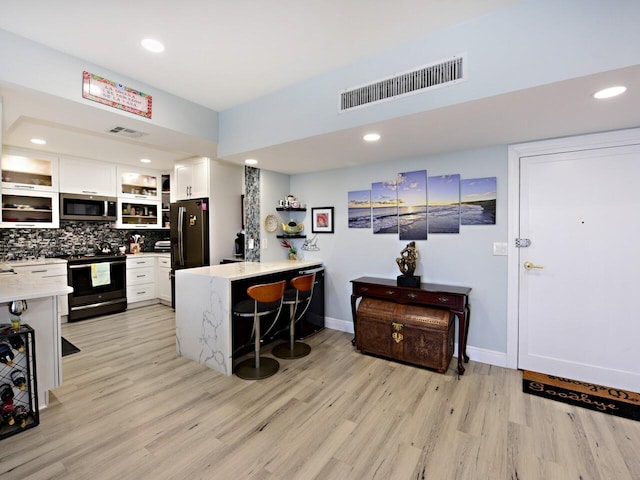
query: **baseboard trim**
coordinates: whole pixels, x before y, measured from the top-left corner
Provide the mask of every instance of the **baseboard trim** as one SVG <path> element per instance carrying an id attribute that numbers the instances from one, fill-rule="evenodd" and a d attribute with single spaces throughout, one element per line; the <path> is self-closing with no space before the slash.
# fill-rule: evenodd
<path id="1" fill-rule="evenodd" d="M 471 346 L 467 346 L 467 353 L 472 361 L 507 368 L 507 356 L 505 352 L 495 351 Z M 325 327 L 331 329 L 354 334 L 353 322 L 329 317 L 325 317 Z M 454 355 L 457 356 L 457 342 L 454 347 Z"/>

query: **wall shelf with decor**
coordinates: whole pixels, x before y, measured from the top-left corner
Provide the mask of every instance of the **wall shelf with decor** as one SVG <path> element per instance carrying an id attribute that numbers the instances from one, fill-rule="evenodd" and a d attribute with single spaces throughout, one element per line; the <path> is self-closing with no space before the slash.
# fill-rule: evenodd
<path id="1" fill-rule="evenodd" d="M 296 212 L 305 212 L 308 210 L 305 208 L 301 208 L 283 207 L 277 207 L 276 209 L 277 211 Z"/>
<path id="2" fill-rule="evenodd" d="M 307 236 L 306 235 L 298 234 L 290 234 L 292 235 L 286 234 L 279 234 L 281 235 L 276 235 L 277 238 L 282 239 L 298 239 L 307 238 Z"/>

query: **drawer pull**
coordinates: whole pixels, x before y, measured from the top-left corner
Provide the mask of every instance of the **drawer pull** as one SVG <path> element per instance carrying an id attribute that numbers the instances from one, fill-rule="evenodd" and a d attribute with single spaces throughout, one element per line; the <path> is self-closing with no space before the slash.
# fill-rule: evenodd
<path id="1" fill-rule="evenodd" d="M 395 293 L 395 291 L 393 290 L 387 290 L 385 293 L 388 295 L 394 295 Z"/>
<path id="2" fill-rule="evenodd" d="M 368 291 L 368 287 L 361 287 L 360 291 L 361 290 L 363 292 L 364 292 Z"/>
<path id="3" fill-rule="evenodd" d="M 409 293 L 408 296 L 409 298 L 414 299 L 418 298 L 418 295 L 414 293 Z"/>
<path id="4" fill-rule="evenodd" d="M 447 303 L 449 300 L 449 298 L 447 297 L 442 297 L 442 296 L 438 298 L 439 301 L 443 303 Z"/>
<path id="5" fill-rule="evenodd" d="M 143 278 L 147 276 L 145 275 L 138 275 L 135 277 L 139 278 Z"/>

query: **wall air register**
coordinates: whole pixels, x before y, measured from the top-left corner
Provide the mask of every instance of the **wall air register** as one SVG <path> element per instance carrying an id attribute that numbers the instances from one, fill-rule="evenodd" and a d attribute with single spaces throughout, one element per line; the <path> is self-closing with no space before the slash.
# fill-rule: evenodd
<path id="1" fill-rule="evenodd" d="M 466 54 L 460 54 L 453 57 L 407 71 L 364 85 L 347 89 L 340 93 L 340 112 L 348 111 L 365 106 L 412 94 L 420 93 L 430 89 L 451 85 L 467 79 Z"/>

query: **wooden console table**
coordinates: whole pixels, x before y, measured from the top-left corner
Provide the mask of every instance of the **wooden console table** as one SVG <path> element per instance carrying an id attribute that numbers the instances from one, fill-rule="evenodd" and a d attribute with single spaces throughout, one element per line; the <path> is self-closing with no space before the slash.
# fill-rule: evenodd
<path id="1" fill-rule="evenodd" d="M 418 288 L 397 286 L 396 280 L 371 277 L 361 277 L 351 281 L 352 285 L 351 304 L 354 333 L 356 328 L 356 306 L 358 298 L 367 297 L 389 300 L 398 303 L 415 304 L 449 309 L 458 319 L 458 372 L 461 376 L 465 371 L 463 360 L 468 363 L 469 359 L 466 350 L 467 339 L 470 319 L 470 307 L 468 297 L 472 288 L 437 284 L 424 283 Z M 355 337 L 351 344 L 355 345 Z"/>

